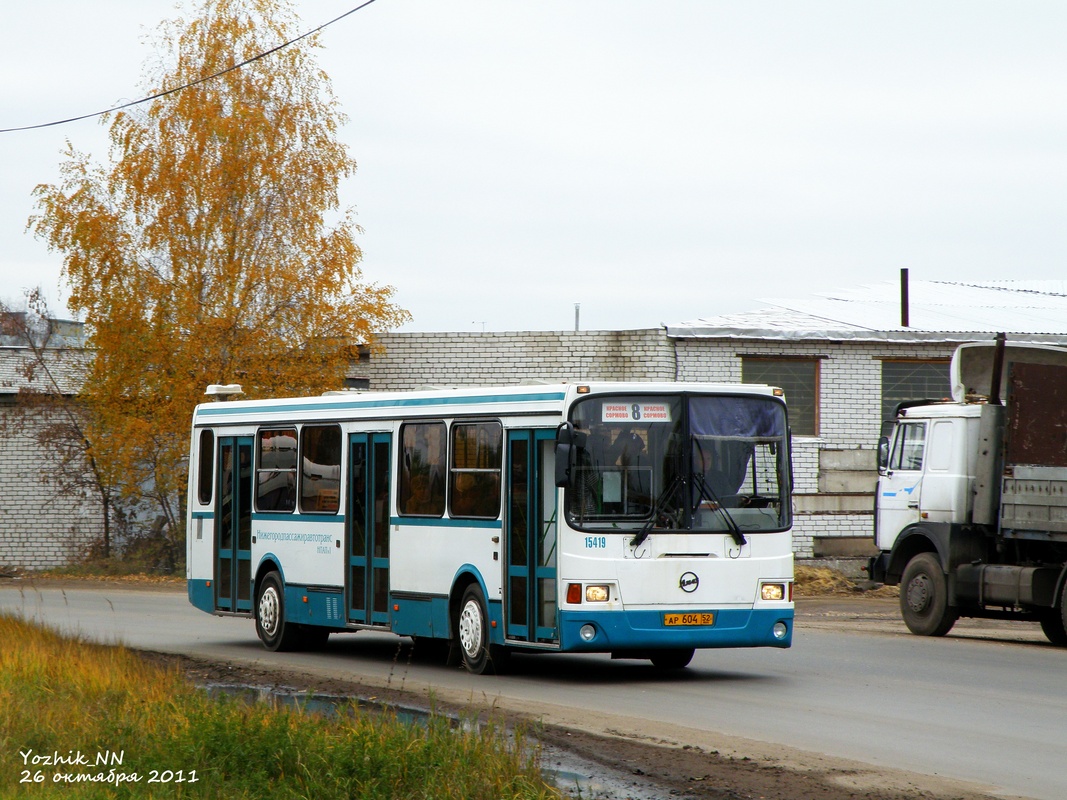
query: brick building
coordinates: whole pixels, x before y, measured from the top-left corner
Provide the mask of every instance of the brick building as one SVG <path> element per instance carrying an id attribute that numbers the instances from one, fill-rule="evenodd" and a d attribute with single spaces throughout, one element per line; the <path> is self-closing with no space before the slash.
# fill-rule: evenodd
<path id="1" fill-rule="evenodd" d="M 0 574 L 12 569 L 38 570 L 61 566 L 81 556 L 102 537 L 103 529 L 98 502 L 93 496 L 60 488 L 54 478 L 58 470 L 55 453 L 41 446 L 38 433 L 51 421 L 47 411 L 15 404 L 21 390 L 55 391 L 67 397 L 74 397 L 79 389 L 85 355 L 80 324 L 59 320 L 35 321 L 22 312 L 0 313 L 0 516 L 5 524 L 0 539 Z"/>
<path id="2" fill-rule="evenodd" d="M 883 284 L 794 301 L 770 301 L 764 310 L 642 330 L 570 332 L 443 333 L 388 333 L 379 338 L 380 350 L 368 352 L 358 368 L 361 385 L 378 390 L 403 390 L 435 385 L 450 386 L 593 380 L 748 382 L 768 383 L 785 388 L 791 416 L 795 496 L 795 551 L 801 558 L 862 559 L 871 551 L 877 443 L 884 423 L 900 400 L 949 396 L 949 360 L 958 343 L 990 338 L 998 331 L 1008 331 L 1012 340 L 1067 345 L 1067 286 L 1067 282 L 1007 282 L 965 285 L 913 281 L 904 310 L 893 285 Z"/>
<path id="3" fill-rule="evenodd" d="M 795 551 L 800 558 L 861 558 L 871 549 L 877 442 L 883 421 L 901 399 L 947 396 L 949 359 L 958 343 L 990 338 L 1002 330 L 1014 341 L 1067 345 L 1067 282 L 1006 282 L 976 285 L 913 282 L 905 319 L 893 286 L 884 284 L 794 301 L 766 301 L 763 310 L 647 329 L 614 331 L 386 333 L 354 365 L 350 386 L 375 390 L 404 390 L 434 386 L 489 385 L 587 380 L 750 382 L 770 383 L 786 390 L 793 436 Z M 94 536 L 85 508 L 54 496 L 40 481 L 41 457 L 28 433 L 9 436 L 0 447 L 0 477 L 5 489 L 0 502 L 9 525 L 0 540 L 0 566 L 39 568 L 54 565 Z M 17 391 L 19 348 L 0 346 L 0 396 Z"/>
<path id="4" fill-rule="evenodd" d="M 790 404 L 802 391 L 796 369 L 810 368 L 811 390 L 802 390 L 815 404 L 805 411 L 792 412 L 796 551 L 800 557 L 858 556 L 870 548 L 876 449 L 882 416 L 884 372 L 898 364 L 913 373 L 930 364 L 948 391 L 948 360 L 957 342 L 796 340 L 770 337 L 765 330 L 743 337 L 738 327 L 728 336 L 669 327 L 619 332 L 493 333 L 391 333 L 380 336 L 381 351 L 372 353 L 360 364 L 359 375 L 372 390 L 406 390 L 427 387 L 595 380 L 742 382 L 767 382 L 784 387 Z M 754 366 L 760 368 L 758 379 L 751 378 Z M 959 341 L 971 341 L 975 336 L 965 334 Z"/>

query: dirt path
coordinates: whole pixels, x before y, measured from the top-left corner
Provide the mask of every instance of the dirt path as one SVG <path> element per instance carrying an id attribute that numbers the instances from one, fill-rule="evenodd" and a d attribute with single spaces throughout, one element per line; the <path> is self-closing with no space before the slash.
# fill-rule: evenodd
<path id="1" fill-rule="evenodd" d="M 570 775 L 583 776 L 581 796 L 607 800 L 677 798 L 728 800 L 920 800 L 992 800 L 993 796 L 967 784 L 863 764 L 750 740 L 645 721 L 622 724 L 626 718 L 591 719 L 587 712 L 546 728 L 536 724 L 537 710 L 496 710 L 490 712 L 510 725 L 523 725 L 542 742 L 544 769 L 559 772 L 564 787 Z M 331 696 L 353 696 L 404 707 L 425 707 L 425 697 L 352 681 L 316 678 L 300 673 L 269 672 L 241 665 L 200 661 L 172 655 L 150 654 L 151 659 L 178 665 L 191 681 L 201 685 L 214 683 L 277 687 Z M 898 635 L 904 633 L 895 598 L 849 595 L 798 599 L 797 625 Z M 964 620 L 956 632 L 967 636 L 1029 639 L 1042 636 L 1023 624 Z M 470 707 L 451 708 L 439 699 L 434 704 L 440 711 L 470 716 Z"/>
<path id="2" fill-rule="evenodd" d="M 541 741 L 544 770 L 559 773 L 558 784 L 566 787 L 570 776 L 582 776 L 581 798 L 656 800 L 663 798 L 731 800 L 992 800 L 994 796 L 963 783 L 869 765 L 745 739 L 615 715 L 592 718 L 589 714 L 553 709 L 553 726 L 541 726 L 539 708 L 515 706 L 505 711 L 499 708 L 483 712 L 533 733 Z M 241 664 L 194 659 L 175 654 L 145 653 L 147 660 L 178 667 L 193 684 L 248 685 L 331 696 L 363 698 L 401 707 L 426 708 L 426 696 L 356 681 L 309 676 L 306 672 L 267 670 Z M 796 599 L 797 627 L 892 635 L 908 635 L 898 612 L 898 600 L 888 592 L 867 593 L 845 591 Z M 952 635 L 1015 641 L 1046 641 L 1037 624 L 961 619 Z M 469 718 L 470 704 L 453 706 L 435 697 L 435 709 Z M 139 590 L 180 591 L 174 584 L 125 586 Z M 87 580 L 71 583 L 85 588 Z M 998 794 L 995 800 L 1009 800 Z"/>

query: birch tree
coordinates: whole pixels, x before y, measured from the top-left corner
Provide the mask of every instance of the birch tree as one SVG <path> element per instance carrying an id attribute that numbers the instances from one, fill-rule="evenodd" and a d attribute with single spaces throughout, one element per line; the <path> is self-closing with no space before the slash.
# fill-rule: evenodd
<path id="1" fill-rule="evenodd" d="M 339 207 L 339 188 L 357 166 L 337 134 L 345 120 L 326 74 L 315 64 L 313 36 L 238 68 L 229 69 L 299 34 L 298 21 L 286 0 L 206 0 L 193 7 L 191 16 L 164 22 L 159 31 L 160 77 L 146 93 L 169 92 L 144 105 L 113 113 L 108 121 L 110 146 L 108 161 L 100 165 L 68 143 L 61 164 L 61 181 L 36 188 L 38 211 L 29 224 L 62 258 L 71 309 L 84 317 L 92 360 L 80 399 L 89 407 L 88 454 L 130 494 L 147 492 L 155 499 L 172 535 L 179 529 L 191 413 L 209 383 L 241 383 L 248 397 L 316 393 L 341 386 L 354 348 L 409 317 L 392 302 L 393 288 L 368 282 L 362 275 L 353 212 Z"/>

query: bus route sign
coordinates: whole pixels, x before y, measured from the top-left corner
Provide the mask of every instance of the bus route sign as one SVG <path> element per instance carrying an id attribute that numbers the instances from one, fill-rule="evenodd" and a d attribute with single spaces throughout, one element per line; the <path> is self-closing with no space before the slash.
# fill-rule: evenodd
<path id="1" fill-rule="evenodd" d="M 602 422 L 608 423 L 645 422 L 671 422 L 671 409 L 669 403 L 659 402 L 605 402 L 602 406 Z"/>

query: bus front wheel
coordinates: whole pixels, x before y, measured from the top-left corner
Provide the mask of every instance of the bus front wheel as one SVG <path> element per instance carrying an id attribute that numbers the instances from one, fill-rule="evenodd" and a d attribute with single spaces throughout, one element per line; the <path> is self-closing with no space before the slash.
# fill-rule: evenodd
<path id="1" fill-rule="evenodd" d="M 667 649 L 655 652 L 650 657 L 651 663 L 656 667 L 660 669 L 682 669 L 688 666 L 695 653 L 695 648 L 678 648 L 676 649 Z"/>
<path id="2" fill-rule="evenodd" d="M 489 620 L 483 592 L 477 584 L 470 584 L 463 593 L 455 625 L 455 633 L 463 663 L 466 669 L 473 674 L 492 674 L 502 672 L 507 656 L 506 648 L 489 644 Z"/>
<path id="3" fill-rule="evenodd" d="M 298 626 L 285 620 L 284 592 L 281 579 L 277 571 L 273 571 L 266 574 L 260 582 L 256 598 L 255 617 L 257 633 L 263 644 L 269 651 L 288 651 L 298 648 L 301 632 Z"/>

